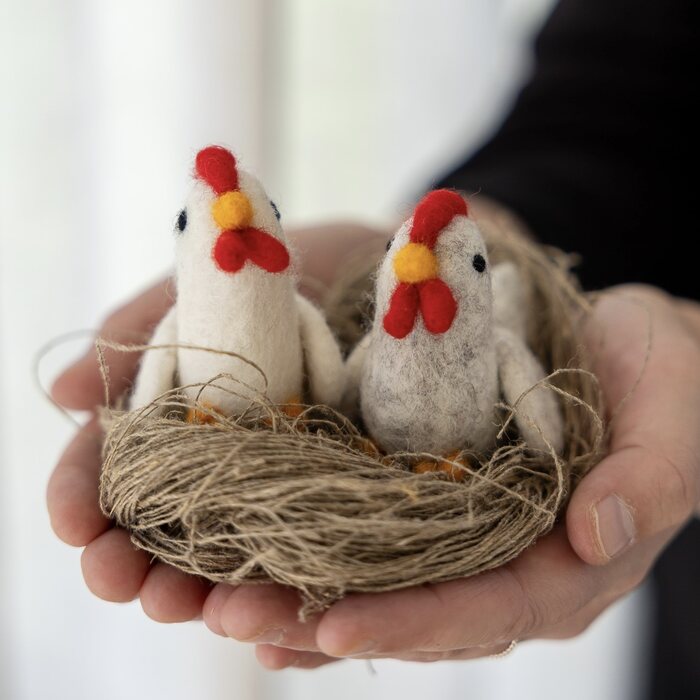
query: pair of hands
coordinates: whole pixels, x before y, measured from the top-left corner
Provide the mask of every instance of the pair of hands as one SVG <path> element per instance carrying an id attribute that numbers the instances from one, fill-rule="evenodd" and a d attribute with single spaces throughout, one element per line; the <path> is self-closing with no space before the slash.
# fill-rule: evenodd
<path id="1" fill-rule="evenodd" d="M 344 658 L 392 658 L 422 661 L 475 658 L 501 652 L 515 639 L 568 638 L 580 634 L 606 607 L 641 583 L 662 550 L 697 509 L 700 490 L 700 306 L 649 287 L 630 286 L 607 290 L 582 332 L 585 342 L 595 352 L 596 370 L 610 412 L 623 402 L 613 422 L 609 454 L 585 477 L 571 498 L 564 522 L 507 566 L 470 578 L 382 594 L 352 594 L 304 624 L 297 621 L 298 595 L 278 585 L 213 586 L 162 563 L 152 563 L 148 555 L 132 546 L 125 531 L 112 527 L 98 506 L 101 434 L 94 417 L 79 431 L 58 462 L 48 487 L 48 505 L 54 531 L 68 544 L 85 548 L 81 560 L 85 581 L 92 592 L 107 601 L 124 602 L 138 597 L 147 616 L 161 622 L 182 622 L 202 617 L 212 632 L 255 644 L 259 661 L 268 668 L 313 668 Z M 294 238 L 307 274 L 328 284 L 351 250 L 380 233 L 353 226 L 307 230 Z M 136 331 L 149 332 L 173 302 L 168 281 L 159 283 L 111 315 L 99 335 L 128 342 Z M 93 350 L 59 376 L 51 390 L 56 401 L 70 409 L 95 410 L 104 394 Z M 112 396 L 124 392 L 135 373 L 138 359 L 130 354 L 108 353 Z"/>

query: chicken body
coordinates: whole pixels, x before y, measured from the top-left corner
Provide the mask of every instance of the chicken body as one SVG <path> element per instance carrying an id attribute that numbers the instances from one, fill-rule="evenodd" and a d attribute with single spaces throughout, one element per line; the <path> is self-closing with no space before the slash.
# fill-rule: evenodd
<path id="1" fill-rule="evenodd" d="M 145 353 L 131 399 L 131 408 L 141 408 L 176 386 L 190 400 L 230 416 L 250 408 L 251 400 L 264 396 L 274 404 L 300 404 L 307 379 L 311 401 L 337 406 L 345 386 L 345 370 L 339 348 L 321 313 L 307 300 L 296 293 L 296 274 L 278 211 L 255 176 L 238 169 L 233 154 L 217 146 L 205 148 L 197 156 L 194 182 L 185 208 L 180 212 L 176 229 L 176 302 L 157 328 L 150 342 L 154 347 Z"/>
<path id="2" fill-rule="evenodd" d="M 441 233 L 433 250 L 439 262 L 439 276 L 450 288 L 457 304 L 457 312 L 449 329 L 443 333 L 430 333 L 420 317 L 407 337 L 398 339 L 387 333 L 382 324 L 396 280 L 393 262 L 395 254 L 409 242 L 410 220 L 403 225 L 396 235 L 378 273 L 376 295 L 377 316 L 370 337 L 360 389 L 362 414 L 369 433 L 389 452 L 405 450 L 426 452 L 442 455 L 469 445 L 478 450 L 484 450 L 492 443 L 496 433 L 494 410 L 499 395 L 497 366 L 492 328 L 491 285 L 488 269 L 478 273 L 473 264 L 474 257 L 480 255 L 486 261 L 485 246 L 474 223 L 464 216 L 457 216 Z"/>
<path id="3" fill-rule="evenodd" d="M 563 443 L 562 421 L 555 392 L 539 384 L 546 373 L 525 343 L 526 310 L 517 268 L 511 264 L 500 266 L 493 278 L 484 241 L 475 221 L 468 215 L 466 202 L 455 192 L 440 190 L 428 194 L 418 205 L 413 216 L 397 232 L 377 273 L 375 317 L 372 328 L 347 361 L 350 381 L 345 401 L 346 411 L 357 405 L 371 438 L 386 452 L 407 451 L 429 453 L 441 458 L 467 448 L 483 454 L 494 448 L 498 428 L 496 407 L 501 398 L 515 408 L 515 422 L 529 449 L 561 451 Z M 497 301 L 494 305 L 493 279 L 499 284 Z"/>

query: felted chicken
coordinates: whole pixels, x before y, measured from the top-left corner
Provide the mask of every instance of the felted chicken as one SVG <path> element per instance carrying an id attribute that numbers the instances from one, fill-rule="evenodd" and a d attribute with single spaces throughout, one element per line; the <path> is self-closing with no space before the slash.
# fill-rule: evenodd
<path id="1" fill-rule="evenodd" d="M 264 393 L 270 401 L 292 410 L 301 402 L 306 374 L 311 401 L 332 406 L 339 404 L 345 385 L 345 370 L 339 348 L 319 309 L 296 292 L 296 281 L 290 253 L 277 209 L 255 176 L 239 169 L 232 153 L 219 145 L 202 149 L 195 159 L 194 182 L 185 207 L 180 213 L 176 225 L 176 273 L 177 301 L 155 329 L 150 345 L 163 347 L 150 349 L 144 354 L 131 398 L 131 408 L 145 407 L 166 391 L 180 385 L 189 400 L 228 416 L 248 408 L 252 395 Z M 187 420 L 202 419 L 202 412 L 191 409 Z M 220 352 L 209 352 L 187 346 L 207 347 Z"/>
<path id="2" fill-rule="evenodd" d="M 525 323 L 517 271 L 513 265 L 498 266 L 493 274 L 500 287 L 492 292 L 492 278 L 485 244 L 475 221 L 469 217 L 467 202 L 454 191 L 438 190 L 426 195 L 392 240 L 377 275 L 374 326 L 349 358 L 350 394 L 359 390 L 360 413 L 373 440 L 387 452 L 403 451 L 424 452 L 451 460 L 458 451 L 468 448 L 483 453 L 494 447 L 497 431 L 496 406 L 502 395 L 511 406 L 546 374 L 524 341 Z M 562 449 L 562 420 L 554 391 L 539 386 L 520 399 L 515 419 L 521 436 L 531 449 Z M 431 467 L 423 463 L 420 471 L 446 470 L 440 461 Z"/>

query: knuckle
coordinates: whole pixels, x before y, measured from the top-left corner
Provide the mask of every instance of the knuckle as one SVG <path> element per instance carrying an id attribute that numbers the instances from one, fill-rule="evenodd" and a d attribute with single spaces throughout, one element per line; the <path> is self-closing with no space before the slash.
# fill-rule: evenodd
<path id="1" fill-rule="evenodd" d="M 608 292 L 614 292 L 623 293 L 629 296 L 653 302 L 670 302 L 672 297 L 665 291 L 658 287 L 648 284 L 635 282 L 617 285 L 611 288 Z"/>
<path id="2" fill-rule="evenodd" d="M 498 572 L 504 579 L 511 598 L 509 602 L 515 612 L 510 622 L 503 631 L 503 638 L 508 641 L 529 636 L 543 625 L 544 613 L 539 606 L 535 604 L 519 577 L 512 567 L 505 566 Z"/>
<path id="3" fill-rule="evenodd" d="M 554 638 L 563 640 L 576 638 L 587 632 L 590 627 L 596 618 L 597 617 L 592 615 L 569 622 L 558 630 L 556 634 L 550 635 Z"/>
<path id="4" fill-rule="evenodd" d="M 686 521 L 695 511 L 699 500 L 697 478 L 693 478 L 698 462 L 696 455 L 684 456 L 680 459 L 660 455 L 659 463 L 663 490 L 667 494 L 665 508 L 667 510 L 666 519 L 670 525 L 677 526 Z"/>

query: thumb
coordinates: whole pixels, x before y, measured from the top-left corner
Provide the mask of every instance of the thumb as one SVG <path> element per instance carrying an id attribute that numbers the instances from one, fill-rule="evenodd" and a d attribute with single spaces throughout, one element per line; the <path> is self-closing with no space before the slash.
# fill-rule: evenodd
<path id="1" fill-rule="evenodd" d="M 573 495 L 566 514 L 567 533 L 571 545 L 581 559 L 590 564 L 598 565 L 607 563 L 637 543 L 665 534 L 660 541 L 665 542 L 692 514 L 695 507 L 694 460 L 681 464 L 642 445 L 630 445 L 604 459 L 581 483 Z"/>
<path id="2" fill-rule="evenodd" d="M 641 299 L 644 313 L 639 314 L 618 299 L 607 299 L 594 314 L 600 327 L 609 339 L 599 356 L 596 370 L 607 398 L 613 406 L 629 393 L 613 422 L 609 454 L 581 482 L 573 494 L 566 515 L 568 539 L 579 557 L 589 564 L 605 564 L 635 544 L 651 540 L 664 544 L 696 510 L 698 498 L 700 463 L 700 447 L 696 427 L 700 422 L 700 348 L 681 322 L 670 299 L 645 290 Z M 649 330 L 653 342 L 649 348 Z"/>

